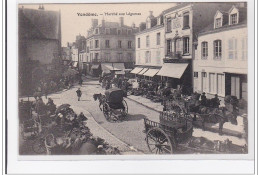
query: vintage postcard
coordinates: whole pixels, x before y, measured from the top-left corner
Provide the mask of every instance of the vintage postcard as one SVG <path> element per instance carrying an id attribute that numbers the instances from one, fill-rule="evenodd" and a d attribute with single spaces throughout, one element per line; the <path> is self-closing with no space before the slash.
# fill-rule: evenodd
<path id="1" fill-rule="evenodd" d="M 202 155 L 218 155 L 226 158 L 232 155 L 247 155 L 253 146 L 248 138 L 255 134 L 248 134 L 248 123 L 254 121 L 253 112 L 248 116 L 249 91 L 248 74 L 248 2 L 200 2 L 128 3 L 50 4 L 52 3 L 35 4 L 21 3 L 17 4 L 18 22 L 18 83 L 19 113 L 17 117 L 19 121 L 19 157 L 33 156 L 42 158 L 46 157 L 51 158 L 57 155 L 92 155 L 92 157 L 117 155 L 118 160 L 120 156 L 133 155 L 175 155 L 191 155 L 192 159 Z"/>

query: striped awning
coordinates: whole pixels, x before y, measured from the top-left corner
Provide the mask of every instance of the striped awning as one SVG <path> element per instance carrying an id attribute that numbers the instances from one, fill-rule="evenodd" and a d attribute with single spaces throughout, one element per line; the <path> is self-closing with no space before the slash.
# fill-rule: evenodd
<path id="1" fill-rule="evenodd" d="M 144 68 L 140 73 L 139 71 L 138 75 L 143 75 L 148 69 L 149 68 Z"/>
<path id="2" fill-rule="evenodd" d="M 143 70 L 143 68 L 139 67 L 137 67 L 133 69 L 130 73 L 136 74 Z"/>
<path id="3" fill-rule="evenodd" d="M 143 74 L 143 75 L 151 77 L 155 76 L 159 71 L 159 69 L 150 69 Z"/>

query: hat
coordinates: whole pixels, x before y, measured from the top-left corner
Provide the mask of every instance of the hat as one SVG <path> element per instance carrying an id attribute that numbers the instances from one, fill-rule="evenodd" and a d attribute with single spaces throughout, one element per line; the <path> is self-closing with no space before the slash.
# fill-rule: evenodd
<path id="1" fill-rule="evenodd" d="M 201 93 L 204 95 L 205 95 L 205 92 Z"/>
<path id="2" fill-rule="evenodd" d="M 217 93 L 216 95 L 215 93 L 215 97 L 218 97 Z"/>

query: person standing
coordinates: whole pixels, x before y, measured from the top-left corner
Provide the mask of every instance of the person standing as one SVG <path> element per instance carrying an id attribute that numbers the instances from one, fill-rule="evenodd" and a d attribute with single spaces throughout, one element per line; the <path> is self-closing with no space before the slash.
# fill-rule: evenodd
<path id="1" fill-rule="evenodd" d="M 80 100 L 82 93 L 79 87 L 78 90 L 76 92 L 78 97 L 78 101 L 80 101 Z"/>

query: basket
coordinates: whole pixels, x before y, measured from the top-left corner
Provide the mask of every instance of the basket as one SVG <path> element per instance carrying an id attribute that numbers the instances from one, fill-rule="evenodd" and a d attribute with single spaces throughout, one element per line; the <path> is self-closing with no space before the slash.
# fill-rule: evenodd
<path id="1" fill-rule="evenodd" d="M 55 147 L 56 143 L 55 145 L 55 139 L 53 134 L 50 134 L 46 136 L 45 139 L 45 143 L 44 141 L 47 152 L 47 155 L 51 155 L 54 147 Z"/>

